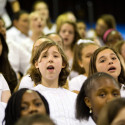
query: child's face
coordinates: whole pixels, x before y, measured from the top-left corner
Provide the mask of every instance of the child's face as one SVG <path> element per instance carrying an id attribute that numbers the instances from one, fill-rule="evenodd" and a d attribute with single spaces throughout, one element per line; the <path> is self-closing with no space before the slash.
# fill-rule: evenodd
<path id="1" fill-rule="evenodd" d="M 63 42 L 60 36 L 56 34 L 52 34 L 48 37 L 51 39 L 63 48 Z"/>
<path id="2" fill-rule="evenodd" d="M 125 60 L 125 43 L 124 43 L 121 48 L 121 54 L 124 60 Z"/>
<path id="3" fill-rule="evenodd" d="M 38 32 L 42 32 L 43 29 L 45 25 L 45 21 L 39 14 L 35 13 L 31 16 L 30 21 L 30 27 L 32 31 Z"/>
<path id="4" fill-rule="evenodd" d="M 65 46 L 69 46 L 70 47 L 71 46 L 74 39 L 74 35 L 75 35 L 74 31 L 74 27 L 70 24 L 66 23 L 62 25 L 60 30 L 59 33 L 63 39 L 64 45 Z"/>
<path id="5" fill-rule="evenodd" d="M 59 52 L 56 46 L 51 46 L 53 47 L 47 48 L 41 52 L 40 56 L 38 60 L 35 65 L 37 69 L 38 67 L 42 76 L 42 82 L 47 81 L 51 81 L 49 80 L 54 81 L 58 81 L 59 75 L 61 71 L 62 67 L 63 68 L 65 67 L 61 64 L 63 63 L 61 54 Z"/>
<path id="6" fill-rule="evenodd" d="M 120 40 L 122 40 L 122 38 L 121 34 L 117 31 L 113 31 L 108 35 L 107 39 L 107 43 L 106 41 L 107 45 L 108 45 L 112 47 L 114 46 L 112 45 L 114 45 Z"/>
<path id="7" fill-rule="evenodd" d="M 17 22 L 15 24 L 19 29 L 20 31 L 26 34 L 28 33 L 29 29 L 29 15 L 26 13 L 25 13 L 21 15 L 18 21 L 14 21 Z"/>
<path id="8" fill-rule="evenodd" d="M 124 108 L 122 109 L 121 109 L 115 118 L 112 122 L 111 125 L 125 125 L 125 108 Z"/>
<path id="9" fill-rule="evenodd" d="M 96 62 L 96 68 L 98 72 L 104 72 L 109 74 L 115 78 L 117 81 L 118 79 L 119 74 L 120 76 L 121 70 L 121 65 L 119 60 L 116 54 L 110 49 L 106 49 L 102 51 L 97 55 Z"/>
<path id="10" fill-rule="evenodd" d="M 89 70 L 89 67 L 90 59 L 95 50 L 99 48 L 98 46 L 94 45 L 89 45 L 85 47 L 82 49 L 82 61 L 80 61 L 80 66 L 84 68 L 86 73 L 88 74 Z"/>
<path id="11" fill-rule="evenodd" d="M 97 36 L 102 37 L 104 33 L 107 29 L 108 28 L 106 23 L 101 19 L 98 19 L 96 25 L 96 30 Z"/>
<path id="12" fill-rule="evenodd" d="M 22 97 L 21 108 L 21 114 L 20 112 L 21 116 L 29 115 L 30 114 L 37 113 L 46 114 L 46 110 L 43 102 L 39 95 L 35 92 L 31 90 L 27 90 Z"/>
<path id="13" fill-rule="evenodd" d="M 35 6 L 35 10 L 39 12 L 42 17 L 46 20 L 48 19 L 49 15 L 48 7 L 47 7 L 45 3 L 39 3 Z"/>
<path id="14" fill-rule="evenodd" d="M 0 32 L 4 37 L 5 39 L 6 37 L 6 30 L 4 22 L 0 19 Z"/>
<path id="15" fill-rule="evenodd" d="M 81 37 L 81 38 L 85 38 L 86 36 L 86 25 L 84 23 L 80 22 L 78 23 L 77 24 L 77 29 Z"/>
<path id="16" fill-rule="evenodd" d="M 94 84 L 93 82 L 94 86 L 90 94 L 89 101 L 90 101 L 89 108 L 91 107 L 92 108 L 93 116 L 97 118 L 98 118 L 98 115 L 102 108 L 107 102 L 112 100 L 113 99 L 117 97 L 120 97 L 120 90 L 118 86 L 119 85 L 116 85 L 112 79 L 106 78 L 101 78 L 103 79 L 99 79 L 98 81 L 96 80 Z"/>

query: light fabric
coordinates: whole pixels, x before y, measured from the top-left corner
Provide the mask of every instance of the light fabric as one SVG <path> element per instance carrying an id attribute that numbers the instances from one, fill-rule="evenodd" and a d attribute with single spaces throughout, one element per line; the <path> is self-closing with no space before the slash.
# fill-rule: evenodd
<path id="1" fill-rule="evenodd" d="M 0 15 L 3 19 L 5 22 L 6 27 L 9 27 L 11 24 L 11 20 L 7 12 L 5 7 L 7 2 L 7 0 L 1 0 L 0 1 Z M 16 1 L 14 0 L 8 0 L 10 2 Z"/>
<path id="2" fill-rule="evenodd" d="M 25 39 L 23 42 L 22 40 L 21 46 L 31 55 L 34 42 L 31 38 L 29 38 Z"/>
<path id="3" fill-rule="evenodd" d="M 40 92 L 47 100 L 49 104 L 50 112 L 50 116 L 54 121 L 57 125 L 79 125 L 79 121 L 77 119 L 76 121 L 75 114 L 75 107 L 76 99 L 77 95 L 75 93 L 71 92 L 70 91 L 63 88 L 48 88 L 44 86 L 41 84 L 40 84 L 35 87 L 34 86 L 34 90 L 36 90 Z"/>
<path id="4" fill-rule="evenodd" d="M 8 85 L 5 79 L 1 73 L 0 74 L 0 102 L 1 100 L 1 96 L 3 91 L 10 90 Z"/>
<path id="5" fill-rule="evenodd" d="M 120 92 L 121 93 L 121 97 L 125 97 L 125 85 L 122 84 Z"/>
<path id="6" fill-rule="evenodd" d="M 16 73 L 19 72 L 23 73 L 24 74 L 25 74 L 30 64 L 30 57 L 31 55 L 18 44 L 11 40 L 7 40 L 7 44 L 9 49 L 9 53 L 8 56 L 10 63 L 12 67 Z"/>
<path id="7" fill-rule="evenodd" d="M 29 39 L 29 37 L 22 33 L 20 32 L 22 31 L 20 31 L 15 27 L 14 26 L 8 30 L 7 31 L 7 40 L 10 40 L 15 42 L 19 44 L 21 44 L 21 42 L 26 40 L 28 37 Z"/>
<path id="8" fill-rule="evenodd" d="M 19 89 L 24 88 L 29 88 L 29 89 L 34 87 L 34 83 L 29 75 L 25 75 L 21 80 L 19 87 Z"/>
<path id="9" fill-rule="evenodd" d="M 80 124 L 81 125 L 96 125 L 96 124 L 90 116 L 88 120 L 82 120 Z"/>
<path id="10" fill-rule="evenodd" d="M 87 77 L 83 75 L 79 75 L 73 78 L 69 81 L 69 90 L 71 91 L 75 90 L 80 91 L 81 88 L 84 82 L 87 78 Z"/>
<path id="11" fill-rule="evenodd" d="M 2 125 L 2 122 L 4 118 L 5 114 L 5 109 L 7 104 L 3 102 L 0 102 L 0 125 Z"/>
<path id="12" fill-rule="evenodd" d="M 54 24 L 50 30 L 47 26 L 43 29 L 43 32 L 45 35 L 51 33 L 56 33 L 56 25 Z"/>

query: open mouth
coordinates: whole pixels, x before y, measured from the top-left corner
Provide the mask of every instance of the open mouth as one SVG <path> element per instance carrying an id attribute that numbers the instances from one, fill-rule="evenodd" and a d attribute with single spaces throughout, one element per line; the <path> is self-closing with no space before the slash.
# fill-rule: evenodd
<path id="1" fill-rule="evenodd" d="M 37 26 L 40 28 L 43 26 L 40 24 Z"/>
<path id="2" fill-rule="evenodd" d="M 107 70 L 110 71 L 115 71 L 117 69 L 115 67 L 111 67 Z"/>
<path id="3" fill-rule="evenodd" d="M 51 65 L 47 67 L 47 70 L 51 71 L 54 70 L 54 66 Z"/>

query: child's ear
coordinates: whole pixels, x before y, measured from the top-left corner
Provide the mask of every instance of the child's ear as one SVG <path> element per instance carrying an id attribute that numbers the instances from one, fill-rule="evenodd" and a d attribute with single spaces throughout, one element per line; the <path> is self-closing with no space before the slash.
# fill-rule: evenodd
<path id="1" fill-rule="evenodd" d="M 39 68 L 38 65 L 38 61 L 35 62 L 35 67 L 38 68 Z"/>
<path id="2" fill-rule="evenodd" d="M 87 106 L 87 108 L 88 106 L 90 110 L 92 107 L 89 97 L 85 97 L 84 100 L 84 101 Z"/>
<path id="3" fill-rule="evenodd" d="M 66 66 L 64 62 L 62 65 L 62 68 L 66 68 L 64 67 Z"/>

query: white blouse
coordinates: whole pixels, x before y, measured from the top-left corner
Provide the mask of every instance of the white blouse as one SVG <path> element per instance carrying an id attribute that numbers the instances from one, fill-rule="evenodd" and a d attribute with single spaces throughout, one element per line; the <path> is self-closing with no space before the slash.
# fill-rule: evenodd
<path id="1" fill-rule="evenodd" d="M 79 125 L 79 121 L 75 118 L 75 106 L 77 94 L 74 93 L 70 91 L 63 88 L 48 88 L 44 86 L 41 84 L 40 84 L 35 87 L 34 86 L 34 90 L 36 90 L 40 92 L 47 100 L 49 104 L 50 112 L 50 116 L 54 121 L 57 125 Z"/>
<path id="2" fill-rule="evenodd" d="M 8 85 L 5 79 L 1 73 L 0 76 L 0 102 L 1 100 L 2 91 L 10 90 Z"/>
<path id="3" fill-rule="evenodd" d="M 81 88 L 84 82 L 87 78 L 87 77 L 83 75 L 79 75 L 73 78 L 69 81 L 69 90 L 71 91 L 75 90 L 80 91 Z"/>

